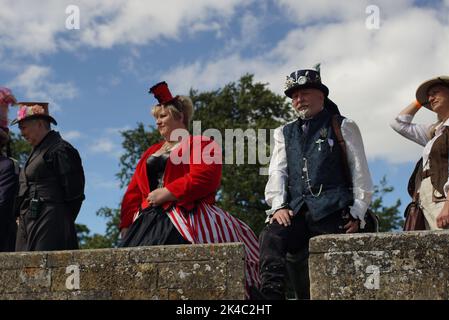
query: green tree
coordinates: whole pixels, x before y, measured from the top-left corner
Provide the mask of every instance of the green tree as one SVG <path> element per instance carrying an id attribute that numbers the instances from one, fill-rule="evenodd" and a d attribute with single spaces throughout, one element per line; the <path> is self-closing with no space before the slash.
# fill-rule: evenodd
<path id="1" fill-rule="evenodd" d="M 401 230 L 404 223 L 404 221 L 399 210 L 401 203 L 400 199 L 397 199 L 395 204 L 387 207 L 384 203 L 384 199 L 385 195 L 394 191 L 393 187 L 388 185 L 386 177 L 384 176 L 379 183 L 379 185 L 374 185 L 374 190 L 373 199 L 370 208 L 373 212 L 378 215 L 379 219 L 379 231 L 382 232 Z"/>
<path id="2" fill-rule="evenodd" d="M 77 234 L 81 250 L 82 249 L 105 248 L 116 247 L 118 246 L 119 236 L 119 230 L 118 228 L 120 216 L 120 209 L 113 209 L 106 207 L 101 207 L 96 213 L 96 215 L 105 218 L 106 222 L 106 231 L 104 235 L 98 234 L 96 233 L 90 236 L 90 229 L 86 225 L 82 224 L 77 224 L 76 226 Z"/>
<path id="3" fill-rule="evenodd" d="M 11 157 L 15 159 L 19 162 L 20 166 L 22 166 L 25 164 L 29 154 L 31 153 L 32 148 L 30 144 L 19 134 L 13 133 L 15 132 L 10 131 L 10 139 L 11 137 L 10 143 Z"/>

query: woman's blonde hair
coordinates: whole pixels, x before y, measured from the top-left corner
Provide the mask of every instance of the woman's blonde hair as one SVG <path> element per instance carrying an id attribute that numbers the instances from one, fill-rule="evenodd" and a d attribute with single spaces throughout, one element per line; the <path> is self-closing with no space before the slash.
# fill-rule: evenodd
<path id="1" fill-rule="evenodd" d="M 177 120 L 181 118 L 181 114 L 183 117 L 183 123 L 187 129 L 189 129 L 191 121 L 193 117 L 193 104 L 191 99 L 187 96 L 177 96 L 173 101 L 168 104 L 162 104 L 164 105 L 159 104 L 154 106 L 152 110 L 152 115 L 156 118 L 163 109 L 167 110 L 171 117 Z"/>

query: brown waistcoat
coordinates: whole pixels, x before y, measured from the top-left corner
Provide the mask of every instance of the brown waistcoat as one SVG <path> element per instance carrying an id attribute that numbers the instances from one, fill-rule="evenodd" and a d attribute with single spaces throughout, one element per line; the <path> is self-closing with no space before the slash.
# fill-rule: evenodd
<path id="1" fill-rule="evenodd" d="M 448 179 L 449 161 L 448 163 L 449 151 L 449 128 L 445 127 L 441 136 L 436 139 L 431 149 L 429 157 L 430 178 L 434 190 L 438 191 L 440 195 L 433 193 L 434 201 L 441 201 L 445 200 L 444 192 L 443 188 Z M 419 165 L 423 162 L 421 160 L 417 165 L 413 174 L 409 182 L 409 194 L 411 190 L 418 193 L 423 173 L 423 165 Z M 411 182 L 415 185 L 410 186 Z"/>

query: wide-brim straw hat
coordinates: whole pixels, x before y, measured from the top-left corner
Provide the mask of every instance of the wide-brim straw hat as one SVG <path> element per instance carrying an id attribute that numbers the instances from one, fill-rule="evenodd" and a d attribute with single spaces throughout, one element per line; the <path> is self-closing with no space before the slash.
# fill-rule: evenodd
<path id="1" fill-rule="evenodd" d="M 428 99 L 428 92 L 430 88 L 436 85 L 440 85 L 447 86 L 449 89 L 449 76 L 443 76 L 445 75 L 441 76 L 435 77 L 424 82 L 419 86 L 416 92 L 416 100 L 423 106 L 431 110 Z"/>

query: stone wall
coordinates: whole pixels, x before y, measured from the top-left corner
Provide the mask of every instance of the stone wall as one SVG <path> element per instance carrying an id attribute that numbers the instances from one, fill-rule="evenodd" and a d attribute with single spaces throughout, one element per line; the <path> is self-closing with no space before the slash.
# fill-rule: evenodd
<path id="1" fill-rule="evenodd" d="M 243 244 L 234 244 L 200 245 L 185 245 L 130 248 L 26 253 L 0 253 L 0 299 L 153 299 L 244 299 L 244 253 Z"/>
<path id="2" fill-rule="evenodd" d="M 310 243 L 310 257 L 309 264 L 311 284 L 311 299 L 449 299 L 449 231 L 431 231 L 369 234 L 341 235 L 330 235 L 313 238 Z"/>

